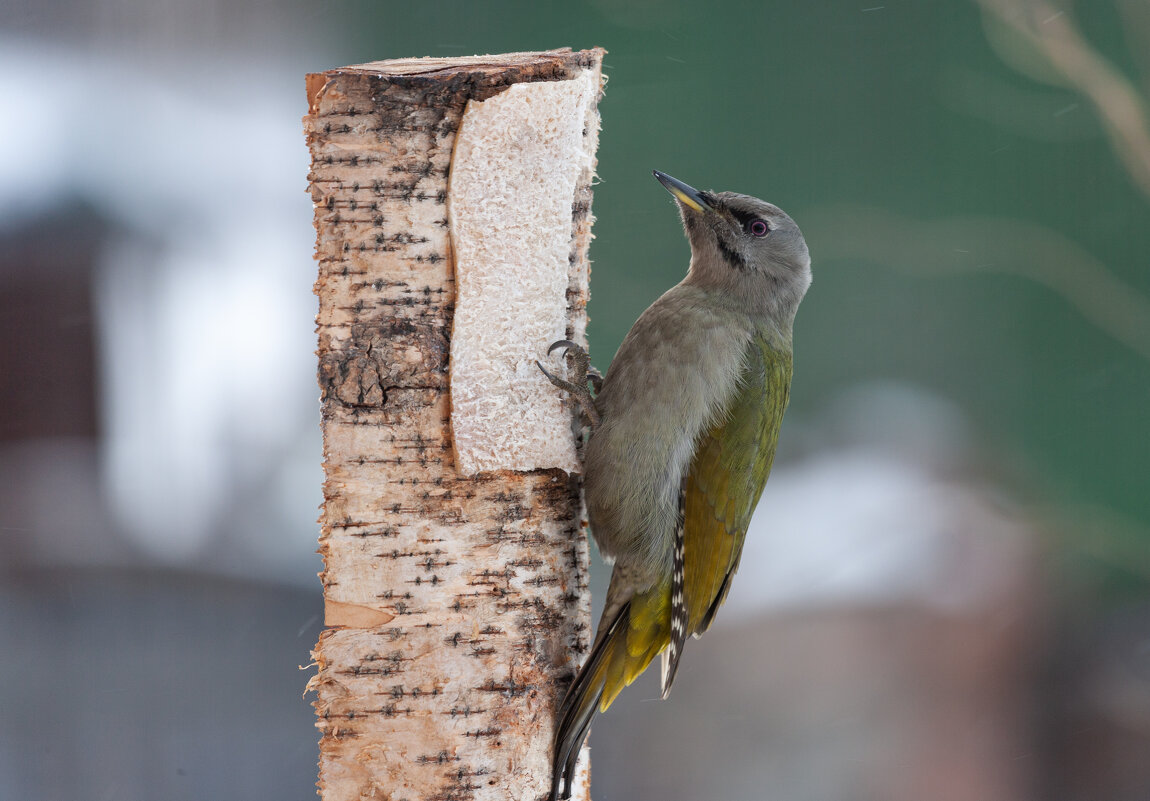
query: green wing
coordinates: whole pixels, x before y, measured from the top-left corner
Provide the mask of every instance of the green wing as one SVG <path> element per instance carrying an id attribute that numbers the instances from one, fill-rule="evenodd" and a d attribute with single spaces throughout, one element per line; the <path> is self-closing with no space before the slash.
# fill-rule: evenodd
<path id="1" fill-rule="evenodd" d="M 769 475 L 779 436 L 780 424 L 788 402 L 792 370 L 792 352 L 775 347 L 758 335 L 749 347 L 748 362 L 741 386 L 724 419 L 701 438 L 684 487 L 684 585 L 688 614 L 687 633 L 700 634 L 707 629 L 729 590 L 731 579 L 737 570 L 749 521 Z"/>

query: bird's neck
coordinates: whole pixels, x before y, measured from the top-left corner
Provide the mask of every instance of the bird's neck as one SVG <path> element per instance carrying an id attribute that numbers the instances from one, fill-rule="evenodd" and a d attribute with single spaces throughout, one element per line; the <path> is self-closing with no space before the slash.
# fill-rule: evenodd
<path id="1" fill-rule="evenodd" d="M 714 273 L 695 270 L 692 262 L 692 268 L 682 283 L 702 290 L 716 304 L 745 316 L 753 328 L 760 332 L 775 346 L 790 349 L 795 316 L 806 288 L 770 275 L 728 272 L 716 281 Z"/>

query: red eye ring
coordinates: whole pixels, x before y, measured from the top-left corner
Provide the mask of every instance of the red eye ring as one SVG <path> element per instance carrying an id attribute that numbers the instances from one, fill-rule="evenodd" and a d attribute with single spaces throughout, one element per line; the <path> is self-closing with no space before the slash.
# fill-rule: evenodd
<path id="1" fill-rule="evenodd" d="M 755 219 L 749 224 L 747 229 L 749 233 L 756 237 L 761 237 L 766 236 L 770 229 L 767 223 L 760 219 Z"/>

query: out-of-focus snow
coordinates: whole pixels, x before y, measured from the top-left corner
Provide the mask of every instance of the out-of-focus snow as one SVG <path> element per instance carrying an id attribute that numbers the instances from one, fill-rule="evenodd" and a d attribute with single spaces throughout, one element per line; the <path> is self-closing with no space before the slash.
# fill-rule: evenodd
<path id="1" fill-rule="evenodd" d="M 0 153 L 0 226 L 15 226 L 58 204 L 79 200 L 97 208 L 119 234 L 102 258 L 96 293 L 105 484 L 118 528 L 159 561 L 202 564 L 207 547 L 244 572 L 277 571 L 285 563 L 314 562 L 315 519 L 321 478 L 314 378 L 314 315 L 311 204 L 306 192 L 307 153 L 298 121 L 306 109 L 301 70 L 264 62 L 195 61 L 178 70 L 95 51 L 0 38 L 0 66 L 8 76 L 36 76 L 3 82 L 0 97 L 9 119 Z"/>
<path id="2" fill-rule="evenodd" d="M 741 565 L 728 602 L 719 619 L 755 611 L 767 606 L 858 603 L 876 604 L 916 601 L 950 610 L 993 602 L 1006 590 L 1027 540 L 1025 528 L 976 488 L 937 479 L 919 465 L 876 451 L 827 452 L 779 470 L 771 479 L 751 523 Z"/>

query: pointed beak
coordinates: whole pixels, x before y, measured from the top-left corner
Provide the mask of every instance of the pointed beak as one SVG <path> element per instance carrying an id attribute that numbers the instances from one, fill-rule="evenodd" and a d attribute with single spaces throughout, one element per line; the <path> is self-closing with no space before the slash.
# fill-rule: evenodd
<path id="1" fill-rule="evenodd" d="M 683 182 L 657 170 L 652 171 L 656 178 L 676 199 L 680 203 L 698 212 L 703 212 L 713 209 L 697 190 Z"/>

